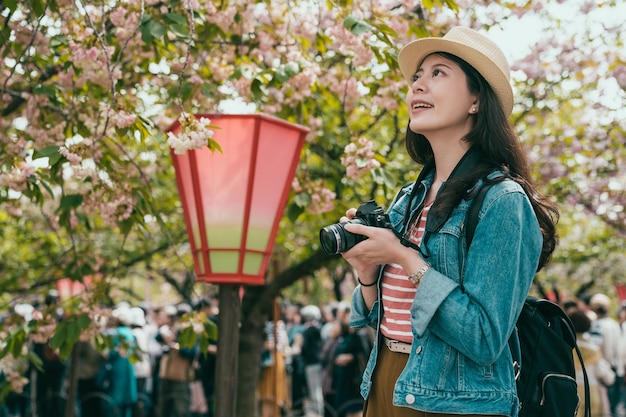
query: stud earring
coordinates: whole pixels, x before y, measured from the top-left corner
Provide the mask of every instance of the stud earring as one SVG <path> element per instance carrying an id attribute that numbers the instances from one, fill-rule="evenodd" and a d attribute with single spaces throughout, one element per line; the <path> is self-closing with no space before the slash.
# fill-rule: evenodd
<path id="1" fill-rule="evenodd" d="M 471 110 L 472 113 L 476 113 L 477 112 L 477 108 L 475 107 L 474 106 Z"/>

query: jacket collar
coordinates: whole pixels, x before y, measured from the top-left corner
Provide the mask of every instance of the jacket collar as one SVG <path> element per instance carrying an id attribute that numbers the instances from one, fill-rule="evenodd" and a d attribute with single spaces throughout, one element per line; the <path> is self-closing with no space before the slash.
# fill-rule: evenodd
<path id="1" fill-rule="evenodd" d="M 483 156 L 479 149 L 475 146 L 473 146 L 462 157 L 453 170 L 447 181 L 442 184 L 438 192 L 441 193 L 445 188 L 450 179 L 464 176 L 475 168 L 483 157 Z M 426 232 L 429 233 L 437 232 L 448 219 L 451 213 L 440 210 L 433 210 L 429 212 L 426 224 Z M 420 175 L 421 177 L 423 172 L 425 176 L 429 173 L 423 171 L 429 171 L 434 169 L 434 160 L 429 162 Z"/>

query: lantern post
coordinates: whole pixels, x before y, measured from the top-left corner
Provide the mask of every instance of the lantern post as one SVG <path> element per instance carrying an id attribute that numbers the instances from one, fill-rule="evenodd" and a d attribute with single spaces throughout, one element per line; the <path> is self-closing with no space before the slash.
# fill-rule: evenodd
<path id="1" fill-rule="evenodd" d="M 240 290 L 242 285 L 263 285 L 275 238 L 286 203 L 308 129 L 265 114 L 196 114 L 196 118 L 208 118 L 216 127 L 213 138 L 220 146 L 223 152 L 213 152 L 207 147 L 187 151 L 182 154 L 171 153 L 197 280 L 219 285 L 219 331 L 216 376 L 216 417 L 235 417 L 236 405 L 240 310 Z M 177 121 L 168 131 L 177 134 L 181 126 Z"/>

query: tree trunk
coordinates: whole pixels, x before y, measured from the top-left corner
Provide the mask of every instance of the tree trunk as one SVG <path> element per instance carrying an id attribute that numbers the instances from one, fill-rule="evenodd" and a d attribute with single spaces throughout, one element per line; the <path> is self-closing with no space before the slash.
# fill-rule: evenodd
<path id="1" fill-rule="evenodd" d="M 260 361 L 265 338 L 264 333 L 265 323 L 270 318 L 269 311 L 272 302 L 266 305 L 262 300 L 264 287 L 247 287 L 243 302 L 244 304 L 252 307 L 242 316 L 239 345 L 239 363 L 237 401 L 237 417 L 253 417 L 258 415 L 257 385 L 260 377 Z"/>
<path id="2" fill-rule="evenodd" d="M 315 253 L 304 261 L 281 272 L 264 286 L 246 286 L 242 306 L 241 322 L 239 342 L 239 361 L 237 399 L 237 417 L 253 417 L 258 415 L 258 401 L 256 393 L 260 375 L 260 361 L 263 348 L 265 323 L 272 315 L 274 299 L 279 296 L 282 289 L 287 287 L 333 260 L 333 258 L 319 251 Z"/>

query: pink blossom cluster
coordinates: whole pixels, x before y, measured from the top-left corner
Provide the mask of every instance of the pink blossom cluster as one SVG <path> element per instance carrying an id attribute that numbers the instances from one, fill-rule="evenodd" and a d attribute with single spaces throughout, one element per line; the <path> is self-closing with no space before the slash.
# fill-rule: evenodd
<path id="1" fill-rule="evenodd" d="M 119 128 L 126 128 L 133 125 L 135 123 L 137 116 L 136 114 L 129 113 L 123 110 L 116 111 L 106 105 L 101 104 L 101 108 L 112 123 L 115 126 Z"/>
<path id="2" fill-rule="evenodd" d="M 362 66 L 367 65 L 372 62 L 373 54 L 371 50 L 364 42 L 365 37 L 370 35 L 368 33 L 357 36 L 353 34 L 341 25 L 335 25 L 327 29 L 327 34 L 332 38 L 337 46 L 337 52 L 343 55 L 350 57 L 355 66 Z"/>
<path id="3" fill-rule="evenodd" d="M 310 213 L 315 215 L 323 213 L 332 211 L 334 208 L 334 201 L 336 197 L 336 193 L 333 191 L 325 187 L 317 185 L 314 185 L 311 191 L 311 197 L 310 204 L 308 210 Z"/>
<path id="4" fill-rule="evenodd" d="M 135 12 L 126 9 L 118 3 L 109 15 L 109 19 L 115 27 L 114 31 L 116 36 L 120 40 L 126 40 L 135 32 L 138 25 L 139 14 Z"/>
<path id="5" fill-rule="evenodd" d="M 101 86 L 106 88 L 110 88 L 111 82 L 115 83 L 122 78 L 122 73 L 119 67 L 112 67 L 111 58 L 115 50 L 115 46 L 107 46 L 104 50 L 96 46 L 86 48 L 80 44 L 70 40 L 71 59 L 74 67 L 78 69 L 79 73 L 73 81 L 75 85 L 81 86 L 89 83 Z"/>
<path id="6" fill-rule="evenodd" d="M 374 143 L 363 136 L 345 146 L 344 154 L 341 158 L 341 162 L 346 168 L 346 173 L 347 177 L 353 180 L 357 180 L 372 170 L 380 167 L 380 163 L 375 158 L 375 154 L 373 150 Z"/>
<path id="7" fill-rule="evenodd" d="M 65 157 L 71 165 L 77 165 L 81 163 L 83 159 L 82 156 L 72 151 L 69 147 L 63 146 L 59 148 L 59 153 Z"/>
<path id="8" fill-rule="evenodd" d="M 63 123 L 41 125 L 40 123 L 35 124 L 29 124 L 25 131 L 33 142 L 33 147 L 37 149 L 42 149 L 48 146 L 55 145 L 62 143 L 65 139 L 65 124 Z"/>
<path id="9" fill-rule="evenodd" d="M 0 186 L 9 188 L 16 191 L 22 191 L 26 189 L 29 178 L 36 173 L 36 168 L 25 161 L 23 161 L 12 167 L 12 171 L 0 174 Z"/>
<path id="10" fill-rule="evenodd" d="M 180 125 L 180 129 L 178 133 L 168 132 L 168 137 L 167 144 L 173 149 L 175 154 L 182 154 L 191 149 L 199 149 L 207 145 L 209 139 L 213 138 L 214 132 L 211 128 L 211 123 L 210 119 L 203 117 L 198 119 L 184 113 L 179 119 Z"/>
<path id="11" fill-rule="evenodd" d="M 402 91 L 406 88 L 406 84 L 404 80 L 400 81 L 391 81 L 377 90 L 376 95 L 372 97 L 372 101 L 373 105 L 379 108 L 384 109 L 388 111 L 396 111 L 398 108 L 400 103 L 398 99 L 398 92 Z"/>
<path id="12" fill-rule="evenodd" d="M 328 74 L 324 77 L 325 81 L 329 82 L 329 89 L 335 93 L 344 104 L 344 109 L 349 112 L 355 108 L 362 94 L 359 90 L 359 83 L 354 77 L 341 79 L 343 78 L 337 74 Z"/>
<path id="13" fill-rule="evenodd" d="M 124 186 L 118 184 L 115 192 L 112 192 L 103 187 L 95 188 L 85 199 L 84 208 L 92 214 L 99 214 L 105 224 L 109 226 L 114 226 L 119 222 L 126 220 L 131 216 L 134 210 L 136 202 L 136 197 L 128 192 L 127 190 L 123 190 Z"/>

